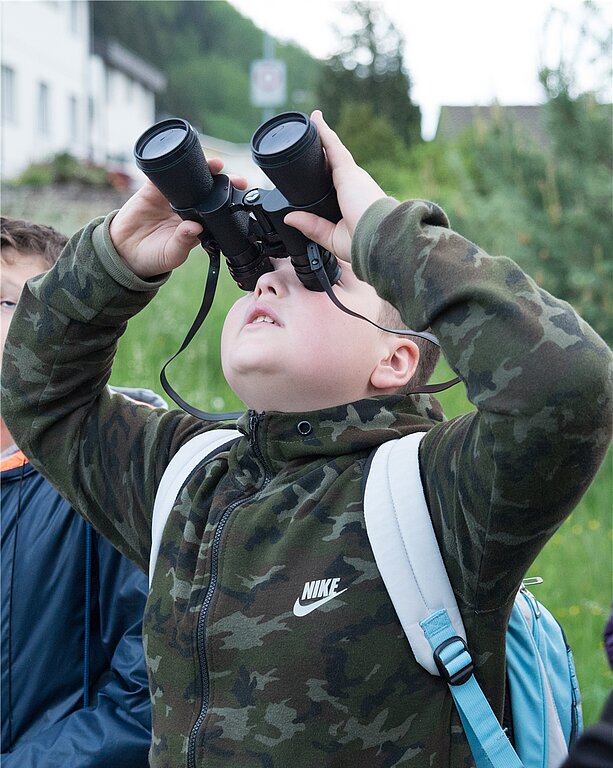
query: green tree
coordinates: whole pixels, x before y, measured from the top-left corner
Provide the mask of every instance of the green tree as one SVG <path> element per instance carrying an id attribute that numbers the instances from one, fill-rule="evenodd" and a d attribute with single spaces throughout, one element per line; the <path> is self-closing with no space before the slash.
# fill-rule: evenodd
<path id="1" fill-rule="evenodd" d="M 387 116 L 376 114 L 372 104 L 360 102 L 345 102 L 341 108 L 338 122 L 335 127 L 337 131 L 351 151 L 357 163 L 369 171 L 384 153 L 385 162 L 393 165 L 402 161 L 406 155 L 406 147 Z"/>
<path id="2" fill-rule="evenodd" d="M 610 344 L 613 339 L 613 260 L 611 250 L 611 173 L 613 162 L 611 105 L 598 103 L 593 93 L 581 93 L 575 88 L 574 69 L 563 59 L 558 66 L 541 70 L 541 78 L 547 99 L 545 110 L 549 141 L 546 145 L 536 145 L 508 119 L 503 108 L 495 112 L 496 119 L 487 129 L 477 126 L 453 144 L 438 146 L 454 176 L 450 184 L 448 175 L 443 189 L 430 194 L 445 204 L 457 229 L 493 253 L 504 253 L 517 261 L 547 290 L 569 301 Z M 610 35 L 606 45 L 589 46 L 610 60 Z M 591 27 L 584 23 L 581 37 L 586 35 Z M 595 13 L 594 7 L 588 4 L 583 12 Z"/>
<path id="3" fill-rule="evenodd" d="M 346 125 L 352 120 L 358 126 L 363 105 L 367 105 L 371 113 L 387 121 L 390 130 L 408 146 L 417 143 L 421 140 L 420 128 L 421 118 L 419 107 L 412 103 L 410 95 L 411 82 L 404 63 L 404 38 L 377 3 L 352 1 L 347 5 L 346 18 L 353 18 L 355 29 L 342 39 L 340 51 L 329 59 L 320 79 L 318 89 L 319 101 L 328 120 L 334 125 L 338 125 L 343 110 L 343 120 Z M 370 152 L 377 153 L 381 149 L 373 145 Z M 355 113 L 351 119 L 351 109 Z"/>
<path id="4" fill-rule="evenodd" d="M 115 39 L 166 74 L 168 81 L 166 91 L 157 95 L 157 104 L 159 115 L 172 114 L 186 118 L 202 131 L 230 141 L 247 142 L 262 118 L 261 110 L 250 105 L 250 66 L 253 60 L 262 58 L 263 34 L 250 20 L 243 17 L 227 2 L 191 2 L 187 0 L 96 0 L 91 3 L 95 37 Z M 275 56 L 284 61 L 287 69 L 287 103 L 279 106 L 279 111 L 286 109 L 310 110 L 315 104 L 315 90 L 322 64 L 296 45 L 277 43 Z"/>

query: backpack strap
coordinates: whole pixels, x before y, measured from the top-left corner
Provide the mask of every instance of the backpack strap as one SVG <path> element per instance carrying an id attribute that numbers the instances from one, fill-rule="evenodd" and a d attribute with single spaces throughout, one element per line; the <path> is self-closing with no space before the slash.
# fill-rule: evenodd
<path id="1" fill-rule="evenodd" d="M 179 493 L 190 475 L 200 463 L 225 449 L 241 436 L 236 429 L 214 429 L 196 436 L 183 445 L 170 461 L 163 474 L 155 498 L 152 518 L 151 533 L 151 547 L 149 565 L 149 589 L 151 584 L 164 528 Z"/>
<path id="2" fill-rule="evenodd" d="M 431 522 L 422 486 L 417 458 L 419 444 L 426 433 L 421 432 L 383 443 L 373 455 L 364 493 L 364 513 L 367 532 L 380 572 L 417 661 L 433 675 L 440 674 L 435 663 L 431 647 L 420 625 L 421 621 L 440 609 L 446 610 L 457 635 L 466 641 L 466 635 L 455 597 L 448 578 Z"/>
<path id="3" fill-rule="evenodd" d="M 424 433 L 417 433 L 381 444 L 372 458 L 364 494 L 364 512 L 366 528 L 377 565 L 416 660 L 430 673 L 442 676 L 447 682 L 460 716 L 477 768 L 522 768 L 522 764 L 492 710 L 474 676 L 472 658 L 466 644 L 466 635 L 461 617 L 440 552 L 423 491 L 419 467 L 418 448 Z"/>

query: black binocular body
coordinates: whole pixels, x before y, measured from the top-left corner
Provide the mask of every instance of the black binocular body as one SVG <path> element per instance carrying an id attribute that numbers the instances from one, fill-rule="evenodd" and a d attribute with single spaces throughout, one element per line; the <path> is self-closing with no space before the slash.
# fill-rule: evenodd
<path id="1" fill-rule="evenodd" d="M 340 278 L 340 268 L 334 255 L 319 248 L 315 259 L 309 240 L 296 229 L 283 223 L 284 216 L 291 211 L 308 211 L 336 223 L 342 217 L 317 128 L 305 113 L 287 112 L 276 116 L 262 124 L 254 133 L 251 143 L 252 158 L 276 187 L 272 189 L 251 189 L 246 192 L 235 188 L 227 176 L 211 174 L 196 131 L 184 119 L 170 118 L 157 123 L 144 132 L 136 142 L 134 153 L 137 165 L 162 193 L 181 218 L 198 222 L 204 227 L 200 242 L 208 253 L 224 254 L 231 276 L 243 290 L 252 291 L 262 273 L 274 270 L 269 258 L 289 257 L 299 279 L 310 290 L 324 290 L 314 270 L 323 268 L 331 285 Z"/>

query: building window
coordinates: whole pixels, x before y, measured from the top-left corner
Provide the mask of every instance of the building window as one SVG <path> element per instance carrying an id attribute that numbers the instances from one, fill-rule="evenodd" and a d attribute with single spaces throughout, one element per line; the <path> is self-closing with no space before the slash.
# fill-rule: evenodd
<path id="1" fill-rule="evenodd" d="M 69 6 L 69 10 L 70 32 L 74 35 L 78 34 L 79 28 L 79 4 L 78 0 L 70 0 Z"/>
<path id="2" fill-rule="evenodd" d="M 48 136 L 50 133 L 50 90 L 48 84 L 40 81 L 38 89 L 38 98 L 37 111 L 38 129 L 40 134 Z"/>
<path id="3" fill-rule="evenodd" d="M 105 68 L 105 98 L 107 103 L 111 103 L 113 96 L 113 76 L 111 71 L 107 68 Z"/>
<path id="4" fill-rule="evenodd" d="M 1 105 L 3 121 L 10 123 L 17 123 L 17 99 L 16 74 L 14 69 L 5 65 L 1 65 Z"/>
<path id="5" fill-rule="evenodd" d="M 68 116 L 69 120 L 69 139 L 72 144 L 78 142 L 79 136 L 78 107 L 78 101 L 76 96 L 73 95 L 69 97 L 68 108 L 69 112 Z"/>

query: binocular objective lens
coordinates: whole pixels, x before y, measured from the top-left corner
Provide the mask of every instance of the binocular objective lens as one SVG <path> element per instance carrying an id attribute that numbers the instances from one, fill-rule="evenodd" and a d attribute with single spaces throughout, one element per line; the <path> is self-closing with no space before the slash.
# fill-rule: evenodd
<path id="1" fill-rule="evenodd" d="M 278 115 L 263 123 L 253 135 L 251 145 L 253 161 L 268 174 L 268 169 L 285 169 L 290 164 L 309 154 L 312 147 L 318 140 L 318 133 L 315 126 L 306 114 L 298 112 L 291 112 Z"/>
<path id="2" fill-rule="evenodd" d="M 257 150 L 261 155 L 269 155 L 281 152 L 291 147 L 302 138 L 307 130 L 307 126 L 303 123 L 299 123 L 294 121 L 290 121 L 275 126 L 260 138 Z"/>
<path id="3" fill-rule="evenodd" d="M 187 134 L 187 130 L 182 127 L 177 127 L 173 128 L 167 128 L 152 136 L 144 143 L 140 149 L 140 155 L 143 160 L 150 160 L 162 157 L 177 148 L 185 138 Z"/>
<path id="4" fill-rule="evenodd" d="M 146 130 L 137 140 L 134 152 L 136 164 L 157 187 L 172 205 L 176 209 L 193 208 L 206 199 L 214 184 L 212 177 L 196 132 L 187 121 L 177 118 L 169 118 L 158 123 Z"/>

